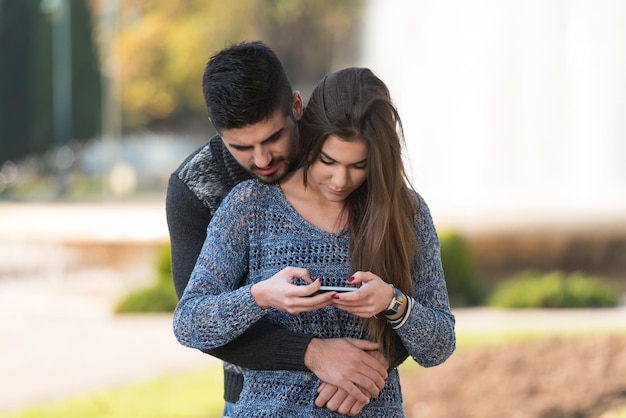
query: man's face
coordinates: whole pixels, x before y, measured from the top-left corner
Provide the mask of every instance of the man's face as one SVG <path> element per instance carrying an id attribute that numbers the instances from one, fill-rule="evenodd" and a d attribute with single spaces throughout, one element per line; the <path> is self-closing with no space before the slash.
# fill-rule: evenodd
<path id="1" fill-rule="evenodd" d="M 229 151 L 238 162 L 255 177 L 265 183 L 274 183 L 280 180 L 287 174 L 294 163 L 297 139 L 297 128 L 296 119 L 301 118 L 302 102 L 299 94 L 294 94 L 294 117 L 285 114 L 280 110 L 275 111 L 268 119 L 242 128 L 226 129 L 221 132 L 221 137 Z"/>

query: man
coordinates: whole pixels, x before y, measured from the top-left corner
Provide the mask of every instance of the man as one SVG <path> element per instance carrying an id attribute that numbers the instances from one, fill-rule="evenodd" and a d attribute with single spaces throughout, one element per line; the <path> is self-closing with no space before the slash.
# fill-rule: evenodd
<path id="1" fill-rule="evenodd" d="M 302 116 L 303 104 L 300 94 L 293 91 L 280 61 L 273 52 L 261 42 L 246 42 L 225 48 L 209 59 L 203 77 L 203 93 L 210 120 L 218 133 L 205 145 L 190 155 L 170 177 L 167 191 L 166 210 L 171 243 L 173 279 L 178 297 L 183 293 L 205 239 L 207 226 L 221 201 L 237 183 L 253 177 L 267 183 L 277 182 L 294 168 L 297 148 L 297 120 Z M 225 417 L 239 396 L 243 381 L 242 368 L 276 370 L 310 370 L 326 383 L 315 404 L 342 413 L 355 413 L 383 388 L 388 362 L 376 352 L 376 346 L 370 342 L 351 339 L 320 339 L 291 332 L 261 320 L 236 340 L 208 353 L 224 360 Z M 397 355 L 396 364 L 407 358 L 404 352 Z"/>

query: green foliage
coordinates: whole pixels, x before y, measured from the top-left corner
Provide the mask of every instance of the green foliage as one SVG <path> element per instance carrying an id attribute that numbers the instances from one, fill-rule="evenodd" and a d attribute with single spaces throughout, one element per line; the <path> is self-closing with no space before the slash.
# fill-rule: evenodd
<path id="1" fill-rule="evenodd" d="M 172 284 L 171 263 L 171 252 L 169 242 L 167 242 L 160 247 L 156 262 L 156 271 L 158 275 L 159 281 L 165 281 L 170 284 Z"/>
<path id="2" fill-rule="evenodd" d="M 55 42 L 52 13 L 44 13 L 43 4 L 55 4 L 38 0 L 0 0 L 0 130 L 0 159 L 18 160 L 29 154 L 41 154 L 74 140 L 82 141 L 98 137 L 101 125 L 119 117 L 116 111 L 107 108 L 108 120 L 102 121 L 102 90 L 110 102 L 120 105 L 124 128 L 187 126 L 189 119 L 206 120 L 206 115 L 201 90 L 201 76 L 206 62 L 211 55 L 227 45 L 246 40 L 263 40 L 278 53 L 295 88 L 305 91 L 327 72 L 358 63 L 362 16 L 367 2 L 360 0 L 272 0 L 241 0 L 229 2 L 218 0 L 150 1 L 126 0 L 113 7 L 105 1 L 77 0 L 67 1 L 71 6 L 71 46 L 71 61 L 67 60 L 67 69 L 56 73 L 71 75 L 71 118 L 64 118 L 63 131 L 55 137 L 53 100 L 54 58 L 67 43 Z"/>
<path id="3" fill-rule="evenodd" d="M 111 418 L 115 417 L 150 418 L 220 418 L 223 407 L 222 389 L 223 382 L 221 365 L 159 377 L 154 380 L 115 387 L 102 390 L 95 393 L 27 407 L 18 411 L 0 413 L 0 418 L 48 418 L 52 417 L 65 418 Z"/>
<path id="4" fill-rule="evenodd" d="M 119 313 L 162 312 L 172 312 L 175 308 L 177 303 L 177 299 L 173 285 L 166 285 L 160 281 L 156 285 L 137 290 L 132 292 L 121 301 L 116 310 Z"/>
<path id="5" fill-rule="evenodd" d="M 210 56 L 226 46 L 242 41 L 262 40 L 278 54 L 295 88 L 302 89 L 300 82 L 313 84 L 331 70 L 355 64 L 358 59 L 361 15 L 365 4 L 362 0 L 346 0 L 339 2 L 332 0 L 241 0 L 228 2 L 220 0 L 187 0 L 183 1 L 157 0 L 149 1 L 129 0 L 121 3 L 121 26 L 112 47 L 122 63 L 119 83 L 124 127 L 132 129 L 161 122 L 174 123 L 190 116 L 205 118 L 206 113 L 200 87 L 203 69 Z"/>
<path id="6" fill-rule="evenodd" d="M 448 232 L 440 235 L 441 256 L 443 268 L 445 275 L 448 292 L 450 296 L 450 301 L 453 306 L 473 305 L 480 303 L 483 291 L 475 276 L 475 271 L 472 259 L 464 239 L 457 232 Z"/>
<path id="7" fill-rule="evenodd" d="M 154 284 L 148 287 L 135 290 L 125 297 L 118 305 L 116 311 L 119 313 L 161 312 L 172 312 L 175 308 L 178 301 L 174 287 L 171 272 L 171 266 L 170 247 L 168 242 L 160 248 L 156 264 L 156 270 L 157 276 Z"/>
<path id="8" fill-rule="evenodd" d="M 574 308 L 607 307 L 617 306 L 619 300 L 619 293 L 604 280 L 579 273 L 568 274 L 560 271 L 555 271 L 543 274 L 536 271 L 525 271 L 497 286 L 489 297 L 488 302 L 489 306 L 508 308 Z"/>

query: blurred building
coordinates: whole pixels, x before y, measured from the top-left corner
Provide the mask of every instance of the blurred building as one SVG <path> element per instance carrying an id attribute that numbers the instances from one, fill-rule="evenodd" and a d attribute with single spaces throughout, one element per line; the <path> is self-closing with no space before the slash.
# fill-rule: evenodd
<path id="1" fill-rule="evenodd" d="M 371 67 L 389 86 L 403 121 L 415 188 L 426 198 L 438 226 L 462 230 L 467 236 L 483 276 L 498 277 L 527 268 L 578 270 L 610 276 L 626 283 L 626 81 L 626 3 L 619 0 L 476 1 L 370 0 L 365 25 L 363 65 Z"/>
<path id="2" fill-rule="evenodd" d="M 626 109 L 626 3 L 619 0 L 587 1 L 441 1 L 400 0 L 390 3 L 383 0 L 371 0 L 366 21 L 364 64 L 370 66 L 388 83 L 403 120 L 416 187 L 424 194 L 441 219 L 457 224 L 480 224 L 484 227 L 495 222 L 534 223 L 547 221 L 585 223 L 626 220 Z"/>

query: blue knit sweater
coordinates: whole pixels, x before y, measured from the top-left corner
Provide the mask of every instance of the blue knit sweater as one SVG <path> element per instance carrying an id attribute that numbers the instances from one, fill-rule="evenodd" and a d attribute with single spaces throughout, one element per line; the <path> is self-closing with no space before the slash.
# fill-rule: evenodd
<path id="1" fill-rule="evenodd" d="M 335 338 L 340 337 L 365 338 L 360 318 L 330 306 L 319 310 L 293 315 L 271 308 L 263 311 L 255 302 L 250 291 L 252 284 L 268 278 L 288 266 L 306 267 L 312 277 L 321 277 L 325 285 L 345 285 L 345 281 L 351 274 L 349 262 L 349 233 L 347 229 L 334 233 L 323 231 L 304 220 L 290 205 L 278 185 L 265 185 L 253 179 L 237 185 L 224 200 L 207 228 L 207 237 L 188 285 L 174 313 L 174 333 L 182 345 L 205 350 L 221 346 L 242 334 L 249 326 L 263 317 L 293 331 L 313 334 L 320 338 Z M 439 241 L 426 203 L 421 200 L 414 224 L 421 251 L 413 264 L 414 295 L 415 303 L 406 323 L 396 331 L 410 355 L 421 365 L 427 367 L 439 364 L 449 357 L 455 348 L 454 318 L 451 312 L 440 258 Z M 259 371 L 245 370 L 244 388 L 236 405 L 236 417 L 324 417 L 341 416 L 324 409 L 316 408 L 314 404 L 319 379 L 312 373 L 296 371 Z M 358 417 L 404 417 L 398 372 L 392 369 L 380 394 L 361 411 Z"/>

